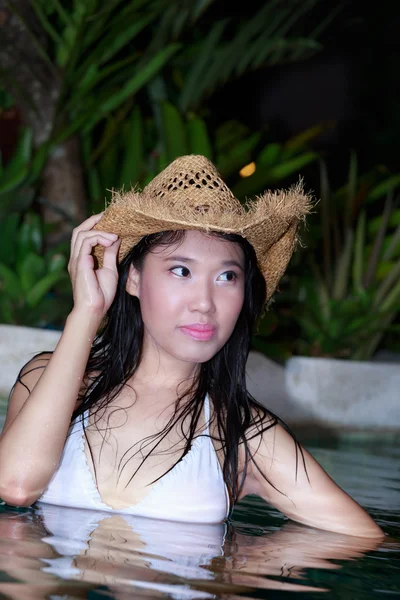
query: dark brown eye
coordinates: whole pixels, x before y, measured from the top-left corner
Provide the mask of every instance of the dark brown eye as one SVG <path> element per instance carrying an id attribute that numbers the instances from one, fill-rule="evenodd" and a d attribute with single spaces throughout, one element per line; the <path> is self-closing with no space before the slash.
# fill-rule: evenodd
<path id="1" fill-rule="evenodd" d="M 177 266 L 172 268 L 171 267 L 170 271 L 177 275 L 181 277 L 186 277 L 191 274 L 188 268 L 183 266 Z"/>
<path id="2" fill-rule="evenodd" d="M 229 281 L 235 281 L 233 280 L 237 279 L 237 274 L 233 271 L 228 271 L 224 273 L 219 277 L 223 277 L 225 276 L 226 278 L 222 280 Z"/>

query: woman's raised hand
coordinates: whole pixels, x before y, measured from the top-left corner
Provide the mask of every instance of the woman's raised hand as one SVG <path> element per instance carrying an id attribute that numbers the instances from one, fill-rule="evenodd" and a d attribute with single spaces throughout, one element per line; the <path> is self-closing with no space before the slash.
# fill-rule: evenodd
<path id="1" fill-rule="evenodd" d="M 100 320 L 104 317 L 114 298 L 116 292 L 118 280 L 117 261 L 117 255 L 120 244 L 120 240 L 116 234 L 96 230 L 92 229 L 100 219 L 103 213 L 91 216 L 72 231 L 71 250 L 68 271 L 72 282 L 74 303 L 74 310 L 87 311 L 94 315 L 98 316 Z M 104 247 L 104 256 L 102 268 L 94 270 L 94 259 L 91 253 L 93 248 L 98 244 Z"/>

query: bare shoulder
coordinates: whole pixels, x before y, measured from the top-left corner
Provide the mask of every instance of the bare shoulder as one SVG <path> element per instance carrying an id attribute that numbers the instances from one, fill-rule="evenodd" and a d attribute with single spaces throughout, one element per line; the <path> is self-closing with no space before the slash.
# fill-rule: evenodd
<path id="1" fill-rule="evenodd" d="M 260 456 L 272 458 L 277 458 L 277 453 L 284 451 L 294 455 L 298 451 L 299 445 L 295 440 L 294 436 L 283 422 L 266 409 L 262 410 L 254 407 L 252 410 L 252 422 L 246 433 L 246 440 L 253 456 Z"/>
<path id="2" fill-rule="evenodd" d="M 52 352 L 43 352 L 32 359 L 22 368 L 18 375 L 17 381 L 12 389 L 9 399 L 6 418 L 4 426 L 4 431 L 8 428 L 20 411 L 42 375 L 52 355 Z"/>
<path id="3" fill-rule="evenodd" d="M 256 493 L 265 497 L 270 494 L 274 497 L 278 481 L 281 486 L 284 478 L 285 487 L 291 487 L 300 481 L 305 485 L 309 485 L 309 474 L 308 469 L 312 467 L 310 463 L 315 462 L 305 449 L 297 441 L 288 428 L 273 415 L 267 412 L 262 414 L 255 411 L 253 424 L 247 429 L 246 438 L 250 459 L 247 465 L 246 483 L 244 493 Z"/>

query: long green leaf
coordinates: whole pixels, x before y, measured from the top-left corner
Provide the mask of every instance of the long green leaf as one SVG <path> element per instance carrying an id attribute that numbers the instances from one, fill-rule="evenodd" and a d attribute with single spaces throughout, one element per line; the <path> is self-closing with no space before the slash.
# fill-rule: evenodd
<path id="1" fill-rule="evenodd" d="M 354 248 L 353 269 L 352 267 L 353 283 L 354 289 L 360 291 L 363 287 L 363 268 L 365 248 L 366 215 L 364 210 L 360 215 L 358 221 L 355 236 Z"/>
<path id="2" fill-rule="evenodd" d="M 29 162 L 32 150 L 32 130 L 26 129 L 20 137 L 18 142 L 17 147 L 11 160 L 7 166 L 3 171 L 0 181 L 0 194 L 2 194 L 21 185 L 28 173 Z"/>
<path id="3" fill-rule="evenodd" d="M 138 58 L 133 55 L 125 58 L 119 61 L 117 61 L 99 71 L 96 69 L 91 72 L 87 71 L 88 75 L 67 102 L 65 108 L 69 110 L 79 109 L 83 98 L 104 80 L 115 73 L 120 73 L 123 68 L 126 67 L 136 60 Z"/>
<path id="4" fill-rule="evenodd" d="M 391 260 L 400 247 L 400 224 L 393 233 L 390 238 L 389 244 L 384 252 L 382 259 L 383 261 L 387 261 Z"/>
<path id="5" fill-rule="evenodd" d="M 21 224 L 18 233 L 18 237 L 16 251 L 16 268 L 18 273 L 20 274 L 20 269 L 26 257 L 30 254 L 36 254 L 41 253 L 43 241 L 40 218 L 38 214 L 30 213 Z"/>
<path id="6" fill-rule="evenodd" d="M 16 252 L 16 244 L 18 228 L 20 218 L 17 213 L 14 213 L 7 215 L 0 221 L 0 262 L 10 267 L 15 262 Z"/>
<path id="7" fill-rule="evenodd" d="M 376 291 L 374 299 L 374 307 L 378 309 L 381 307 L 390 290 L 392 289 L 394 285 L 400 278 L 400 258 L 392 267 L 389 272 L 380 284 Z"/>
<path id="8" fill-rule="evenodd" d="M 118 153 L 119 149 L 116 144 L 110 144 L 105 152 L 103 152 L 101 157 L 98 162 L 101 179 L 105 187 L 104 191 L 113 189 L 119 187 L 119 157 Z"/>
<path id="9" fill-rule="evenodd" d="M 212 161 L 213 157 L 213 153 L 212 144 L 208 133 L 206 124 L 204 120 L 197 117 L 189 117 L 187 124 L 187 129 L 190 153 L 203 155 Z"/>
<path id="10" fill-rule="evenodd" d="M 368 259 L 368 263 L 364 279 L 364 287 L 368 288 L 372 283 L 375 276 L 387 227 L 392 209 L 393 197 L 393 193 L 391 190 L 387 195 L 379 229 L 375 238 L 371 253 Z"/>
<path id="11" fill-rule="evenodd" d="M 188 153 L 188 147 L 186 129 L 186 125 L 181 115 L 176 107 L 169 103 L 165 102 L 161 106 L 162 131 L 164 148 L 167 160 L 169 162 L 180 156 L 184 155 Z"/>
<path id="12" fill-rule="evenodd" d="M 138 183 L 140 179 L 144 161 L 144 136 L 141 112 L 139 106 L 135 106 L 133 110 L 132 115 L 127 125 L 125 135 L 124 153 L 123 158 L 121 172 L 121 178 L 120 182 L 122 186 L 130 187 Z"/>
<path id="13" fill-rule="evenodd" d="M 48 159 L 49 154 L 51 150 L 51 143 L 44 143 L 37 149 L 31 161 L 28 176 L 24 184 L 27 185 L 31 185 L 35 183 L 41 176 L 43 172 L 44 167 Z"/>
<path id="14" fill-rule="evenodd" d="M 41 300 L 45 298 L 46 294 L 59 282 L 67 276 L 63 271 L 57 271 L 55 272 L 50 272 L 34 285 L 29 291 L 26 295 L 26 301 L 29 307 L 35 307 L 39 304 Z"/>
<path id="15" fill-rule="evenodd" d="M 350 268 L 353 242 L 353 230 L 347 230 L 345 238 L 345 242 L 336 267 L 333 284 L 332 297 L 336 300 L 343 300 L 345 297 L 348 289 Z"/>
<path id="16" fill-rule="evenodd" d="M 86 0 L 86 2 L 79 1 L 74 3 L 74 8 L 71 14 L 72 20 L 71 25 L 66 27 L 64 31 L 65 44 L 64 45 L 57 54 L 56 61 L 63 73 L 63 90 L 74 89 L 77 80 L 80 81 L 79 65 L 87 50 L 91 29 L 85 26 L 90 22 L 92 29 L 99 23 L 100 19 L 95 19 L 93 14 L 93 2 Z"/>
<path id="17" fill-rule="evenodd" d="M 60 1 L 61 0 L 51 0 L 51 4 L 55 9 L 60 17 L 60 18 L 67 26 L 71 26 L 73 25 L 73 21 L 70 15 L 67 10 L 63 7 Z"/>
<path id="18" fill-rule="evenodd" d="M 303 131 L 287 141 L 282 148 L 282 152 L 281 156 L 283 160 L 290 158 L 296 154 L 300 151 L 304 150 L 308 143 L 313 140 L 330 127 L 327 125 L 321 124 L 317 124 Z"/>
<path id="19" fill-rule="evenodd" d="M 330 291 L 332 288 L 332 279 L 333 275 L 332 260 L 333 262 L 330 225 L 331 215 L 331 191 L 327 168 L 325 161 L 321 160 L 319 161 L 320 171 L 320 181 L 321 199 L 320 208 L 323 248 L 323 257 L 324 278 Z"/>
<path id="20" fill-rule="evenodd" d="M 133 100 L 126 102 L 110 119 L 109 117 L 103 131 L 102 136 L 95 149 L 94 148 L 87 163 L 89 166 L 95 163 L 96 160 L 113 144 L 117 146 L 121 145 L 117 142 L 120 131 L 121 125 L 125 120 L 130 111 Z"/>
<path id="21" fill-rule="evenodd" d="M 257 132 L 242 139 L 237 140 L 231 144 L 231 147 L 218 155 L 217 160 L 217 164 L 218 168 L 225 178 L 237 173 L 241 169 L 252 160 L 252 153 L 259 142 L 261 135 Z"/>
<path id="22" fill-rule="evenodd" d="M 271 169 L 257 169 L 255 173 L 249 177 L 243 179 L 235 185 L 233 191 L 239 198 L 262 192 L 265 185 L 275 183 L 291 175 L 300 171 L 302 167 L 316 160 L 317 154 L 313 152 L 306 152 L 298 156 L 285 162 L 272 167 Z"/>
<path id="23" fill-rule="evenodd" d="M 350 160 L 348 180 L 348 190 L 345 207 L 345 216 L 344 225 L 346 229 L 350 228 L 353 215 L 355 197 L 356 195 L 358 166 L 356 153 L 353 150 L 351 153 Z"/>
<path id="24" fill-rule="evenodd" d="M 19 267 L 19 274 L 22 290 L 26 295 L 33 287 L 45 274 L 45 261 L 43 257 L 36 254 L 31 253 L 25 256 Z"/>
<path id="25" fill-rule="evenodd" d="M 195 0 L 193 8 L 192 17 L 192 22 L 194 23 L 208 8 L 215 0 Z"/>
<path id="26" fill-rule="evenodd" d="M 97 108 L 93 116 L 86 115 L 87 123 L 83 128 L 83 132 L 87 133 L 105 116 L 117 108 L 126 100 L 139 91 L 168 61 L 177 51 L 180 45 L 176 44 L 172 44 L 163 50 L 150 60 L 144 68 L 133 76 L 122 88 L 113 94 Z"/>
<path id="27" fill-rule="evenodd" d="M 67 265 L 67 260 L 65 256 L 63 254 L 59 253 L 55 253 L 49 260 L 47 257 L 47 265 L 48 271 L 49 273 L 65 271 L 63 272 L 66 274 L 65 272 Z"/>
<path id="28" fill-rule="evenodd" d="M 43 11 L 40 3 L 36 0 L 31 0 L 32 6 L 40 22 L 43 29 L 49 36 L 52 40 L 56 46 L 60 46 L 60 47 L 64 45 L 64 41 L 60 35 L 57 31 L 52 25 L 50 21 L 47 17 Z"/>
<path id="29" fill-rule="evenodd" d="M 80 72 L 85 72 L 93 64 L 102 65 L 111 59 L 125 46 L 129 43 L 155 18 L 151 13 L 136 19 L 133 23 L 125 23 L 125 27 L 121 28 L 117 31 L 113 27 L 109 32 L 87 57 L 86 61 L 84 61 L 80 68 Z"/>
<path id="30" fill-rule="evenodd" d="M 263 168 L 267 169 L 271 167 L 276 164 L 281 156 L 282 146 L 278 143 L 268 143 L 259 154 L 257 158 L 257 164 Z"/>
<path id="31" fill-rule="evenodd" d="M 104 33 L 105 27 L 110 31 L 114 29 L 116 36 L 120 28 L 118 24 L 121 18 L 125 23 L 130 22 L 138 3 L 133 0 L 127 4 L 122 0 L 108 0 L 108 2 L 102 2 L 100 7 L 93 12 L 90 17 L 87 17 L 86 21 L 89 21 L 89 26 L 85 30 L 84 40 L 82 40 L 83 46 L 83 50 L 85 53 L 92 47 L 98 44 Z M 117 17 L 112 18 L 116 13 Z"/>
<path id="32" fill-rule="evenodd" d="M 227 25 L 228 21 L 226 20 L 222 20 L 213 25 L 209 34 L 201 45 L 201 50 L 198 54 L 197 60 L 193 62 L 189 71 L 185 78 L 185 82 L 183 90 L 180 97 L 179 104 L 183 112 L 186 112 L 193 102 L 198 96 L 198 88 L 204 73 L 208 66 L 211 56 Z"/>
<path id="33" fill-rule="evenodd" d="M 93 16 L 93 9 L 97 3 L 90 0 L 83 1 L 74 2 L 71 23 L 64 29 L 63 36 L 64 45 L 57 45 L 56 60 L 58 67 L 62 69 L 65 74 L 65 82 L 69 81 L 68 75 L 71 63 L 75 61 L 78 55 L 82 56 L 82 42 L 84 37 L 85 25 Z"/>
<path id="34" fill-rule="evenodd" d="M 177 39 L 180 35 L 191 14 L 191 5 L 187 6 L 182 6 L 180 10 L 177 14 L 172 24 L 172 33 L 173 39 Z"/>
<path id="35" fill-rule="evenodd" d="M 361 347 L 354 352 L 353 356 L 353 360 L 366 361 L 371 359 L 378 347 L 382 339 L 384 334 L 396 316 L 398 311 L 393 311 L 386 315 L 380 324 L 380 331 L 369 340 Z"/>
<path id="36" fill-rule="evenodd" d="M 315 284 L 313 280 L 311 288 L 312 294 L 316 296 L 313 304 L 317 304 L 314 307 L 314 311 L 317 316 L 321 315 L 322 319 L 319 321 L 322 323 L 328 323 L 331 318 L 331 305 L 328 287 L 322 276 L 320 268 L 312 257 L 310 262 L 311 268 L 314 276 Z M 310 286 L 308 286 L 308 295 L 310 292 Z"/>
<path id="37" fill-rule="evenodd" d="M 381 310 L 385 312 L 389 311 L 394 309 L 398 311 L 400 307 L 400 279 L 397 283 L 387 295 L 385 299 L 381 305 Z"/>
<path id="38" fill-rule="evenodd" d="M 21 287 L 20 282 L 15 272 L 6 265 L 0 262 L 0 286 L 1 296 L 5 295 L 9 297 L 14 301 L 21 301 L 21 298 L 23 298 L 23 293 Z"/>
<path id="39" fill-rule="evenodd" d="M 367 200 L 375 200 L 380 198 L 384 196 L 393 191 L 396 187 L 400 185 L 400 174 L 398 174 L 390 177 L 384 181 L 372 188 L 368 195 Z"/>

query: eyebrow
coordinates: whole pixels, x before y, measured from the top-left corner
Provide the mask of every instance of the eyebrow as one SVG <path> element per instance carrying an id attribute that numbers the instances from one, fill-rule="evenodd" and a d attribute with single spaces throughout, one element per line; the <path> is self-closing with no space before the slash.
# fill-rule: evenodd
<path id="1" fill-rule="evenodd" d="M 164 258 L 164 262 L 171 261 L 176 261 L 185 262 L 191 264 L 200 262 L 195 259 L 178 255 L 174 255 Z M 221 266 L 235 266 L 242 270 L 243 272 L 244 268 L 238 261 L 231 259 L 227 260 L 221 261 Z"/>

